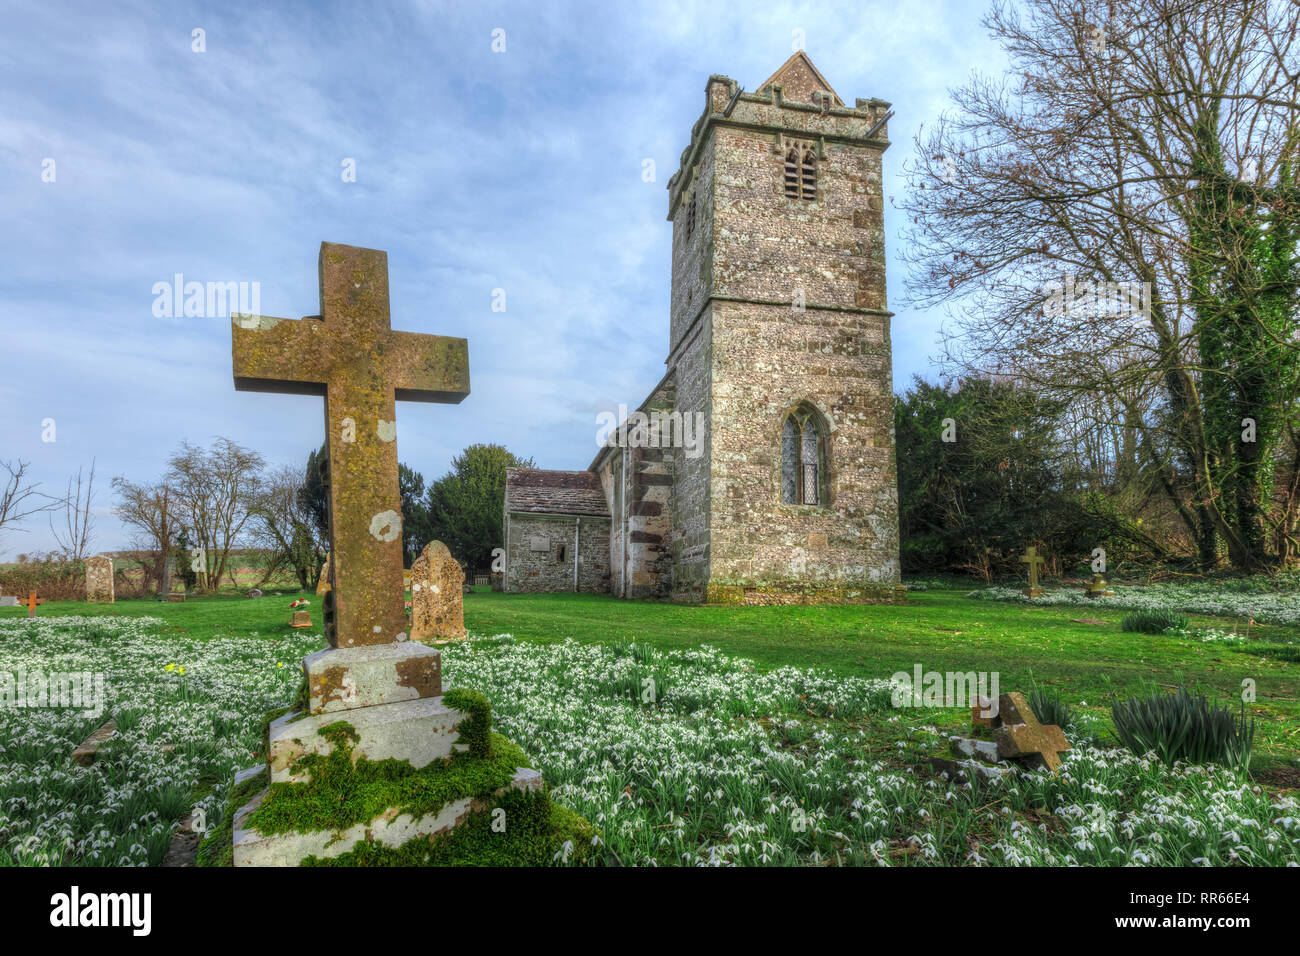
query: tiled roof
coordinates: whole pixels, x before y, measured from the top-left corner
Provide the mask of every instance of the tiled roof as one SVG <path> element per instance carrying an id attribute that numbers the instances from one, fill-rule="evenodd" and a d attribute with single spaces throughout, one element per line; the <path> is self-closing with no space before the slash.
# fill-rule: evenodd
<path id="1" fill-rule="evenodd" d="M 604 492 L 598 475 L 590 471 L 567 471 L 509 468 L 506 474 L 506 508 L 510 511 L 557 514 L 609 516 Z"/>

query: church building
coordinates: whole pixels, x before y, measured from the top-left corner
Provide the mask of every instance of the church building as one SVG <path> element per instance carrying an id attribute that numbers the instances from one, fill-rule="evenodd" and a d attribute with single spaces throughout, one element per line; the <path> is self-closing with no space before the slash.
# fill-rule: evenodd
<path id="1" fill-rule="evenodd" d="M 726 76 L 712 75 L 705 86 L 705 106 L 668 187 L 668 219 L 673 223 L 671 295 L 666 373 L 636 410 L 616 424 L 585 471 L 511 469 L 506 477 L 504 589 L 509 592 L 579 591 L 697 603 L 869 603 L 901 601 L 889 313 L 886 300 L 881 165 L 887 141 L 888 102 L 861 98 L 848 108 L 804 53 L 798 51 L 752 94 Z"/>

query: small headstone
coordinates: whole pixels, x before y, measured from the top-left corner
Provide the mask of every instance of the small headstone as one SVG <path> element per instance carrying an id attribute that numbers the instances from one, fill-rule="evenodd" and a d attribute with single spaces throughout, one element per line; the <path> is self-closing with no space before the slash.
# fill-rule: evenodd
<path id="1" fill-rule="evenodd" d="M 0 596 L 0 607 L 12 607 L 19 606 L 19 601 L 17 596 Z"/>
<path id="2" fill-rule="evenodd" d="M 115 597 L 114 591 L 113 564 L 111 557 L 104 555 L 96 555 L 85 560 L 86 601 L 93 603 L 114 603 Z"/>
<path id="3" fill-rule="evenodd" d="M 1092 581 L 1085 585 L 1085 593 L 1088 598 L 1093 599 L 1103 597 L 1115 596 L 1115 592 L 1109 588 L 1108 584 L 1100 573 L 1093 574 Z"/>
<path id="4" fill-rule="evenodd" d="M 170 592 L 167 597 L 169 603 L 185 603 L 187 596 L 186 592 Z"/>
<path id="5" fill-rule="evenodd" d="M 412 565 L 411 605 L 412 609 L 410 638 L 417 641 L 462 639 L 467 635 L 463 620 L 464 571 L 444 544 L 438 541 L 431 541 Z"/>
<path id="6" fill-rule="evenodd" d="M 254 599 L 263 597 L 263 592 L 257 588 L 252 588 L 246 592 L 246 597 Z"/>
<path id="7" fill-rule="evenodd" d="M 301 629 L 310 628 L 312 624 L 311 616 L 309 611 L 301 610 L 294 610 L 290 626 L 295 629 Z"/>

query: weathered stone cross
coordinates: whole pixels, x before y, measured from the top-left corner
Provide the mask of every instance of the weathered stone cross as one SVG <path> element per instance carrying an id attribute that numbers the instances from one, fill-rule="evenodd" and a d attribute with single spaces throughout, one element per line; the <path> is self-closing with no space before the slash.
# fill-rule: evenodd
<path id="1" fill-rule="evenodd" d="M 386 252 L 322 242 L 319 260 L 320 316 L 308 316 L 299 321 L 232 313 L 232 350 L 235 389 L 325 396 L 331 543 L 331 590 L 324 596 L 324 617 L 332 647 L 388 644 L 400 640 L 406 629 L 403 595 L 402 526 L 395 431 L 395 400 L 458 403 L 469 394 L 467 340 L 391 330 Z"/>
<path id="2" fill-rule="evenodd" d="M 999 755 L 1004 758 L 1040 757 L 1051 772 L 1055 773 L 1061 765 L 1059 753 L 1071 748 L 1059 726 L 1041 724 L 1021 693 L 1001 694 L 999 701 L 999 716 L 1002 725 L 995 731 Z"/>
<path id="3" fill-rule="evenodd" d="M 1020 558 L 1021 563 L 1028 563 L 1029 586 L 1025 593 L 1036 593 L 1040 591 L 1038 584 L 1038 565 L 1045 563 L 1045 559 L 1036 553 L 1036 547 L 1031 545 L 1027 547 L 1025 555 Z"/>

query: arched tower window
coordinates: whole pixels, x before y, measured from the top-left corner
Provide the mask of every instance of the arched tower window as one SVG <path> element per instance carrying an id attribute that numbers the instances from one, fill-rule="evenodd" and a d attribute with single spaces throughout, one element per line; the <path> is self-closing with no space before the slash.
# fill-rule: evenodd
<path id="1" fill-rule="evenodd" d="M 781 478 L 782 486 L 782 502 L 786 504 L 821 505 L 826 504 L 827 472 L 827 432 L 824 420 L 817 410 L 806 404 L 801 404 L 788 414 L 782 428 Z"/>

